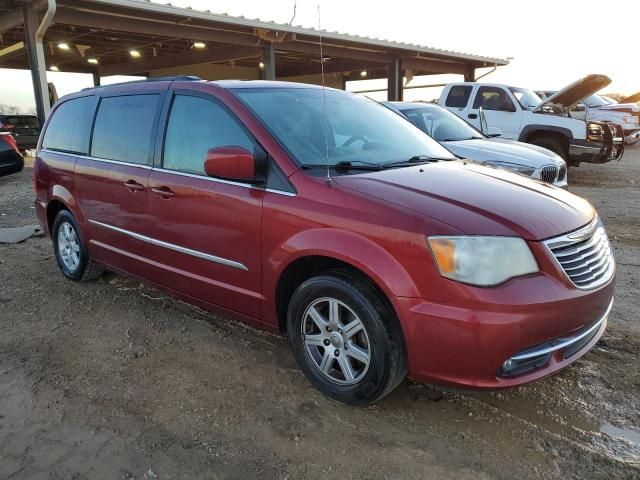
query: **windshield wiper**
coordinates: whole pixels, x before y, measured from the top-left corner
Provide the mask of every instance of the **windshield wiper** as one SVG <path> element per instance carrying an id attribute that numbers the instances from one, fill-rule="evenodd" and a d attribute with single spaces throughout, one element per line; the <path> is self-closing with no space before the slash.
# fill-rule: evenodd
<path id="1" fill-rule="evenodd" d="M 363 170 L 376 171 L 381 170 L 384 168 L 382 165 L 359 160 L 352 161 L 341 161 L 332 166 L 338 171 L 353 170 Z"/>
<path id="2" fill-rule="evenodd" d="M 406 160 L 394 162 L 383 164 L 383 168 L 390 168 L 422 163 L 442 161 L 447 161 L 454 160 L 451 158 L 440 158 L 432 157 L 425 155 L 416 155 Z"/>

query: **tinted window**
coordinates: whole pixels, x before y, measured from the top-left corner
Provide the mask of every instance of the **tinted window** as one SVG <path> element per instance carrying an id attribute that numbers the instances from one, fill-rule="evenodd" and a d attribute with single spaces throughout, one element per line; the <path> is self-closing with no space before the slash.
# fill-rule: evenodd
<path id="1" fill-rule="evenodd" d="M 44 136 L 42 146 L 46 149 L 75 153 L 86 154 L 88 151 L 90 131 L 96 104 L 97 98 L 93 96 L 89 96 L 66 101 L 57 107 L 53 113 Z"/>
<path id="2" fill-rule="evenodd" d="M 174 97 L 166 133 L 163 162 L 163 168 L 197 174 L 204 174 L 204 163 L 208 149 L 223 146 L 239 146 L 253 152 L 254 142 L 237 121 L 225 108 L 213 101 L 198 97 L 179 95 Z"/>
<path id="3" fill-rule="evenodd" d="M 504 89 L 496 87 L 479 87 L 474 103 L 473 108 L 478 108 L 482 107 L 486 110 L 515 112 L 516 110 L 514 105 Z"/>
<path id="4" fill-rule="evenodd" d="M 484 136 L 474 128 L 454 114 L 444 108 L 437 106 L 426 105 L 421 107 L 402 109 L 401 112 L 415 125 L 431 137 L 440 142 L 455 141 L 484 138 Z"/>
<path id="5" fill-rule="evenodd" d="M 94 128 L 91 147 L 91 155 L 95 157 L 141 164 L 147 164 L 150 160 L 149 156 L 152 137 L 153 125 L 158 104 L 158 95 L 133 95 L 102 98 L 99 106 Z"/>
<path id="6" fill-rule="evenodd" d="M 468 85 L 459 85 L 451 87 L 445 103 L 446 107 L 456 107 L 461 108 L 466 106 L 468 102 L 472 90 L 472 86 Z"/>

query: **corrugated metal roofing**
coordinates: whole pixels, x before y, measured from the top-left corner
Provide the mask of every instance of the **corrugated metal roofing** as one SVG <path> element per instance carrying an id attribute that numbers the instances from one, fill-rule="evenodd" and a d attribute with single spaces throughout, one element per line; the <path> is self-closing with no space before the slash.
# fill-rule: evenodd
<path id="1" fill-rule="evenodd" d="M 242 16 L 233 16 L 226 14 L 214 13 L 209 10 L 200 10 L 189 7 L 180 7 L 167 3 L 153 2 L 149 0 L 95 0 L 96 3 L 127 8 L 137 9 L 145 11 L 217 22 L 232 25 L 271 30 L 302 35 L 319 36 L 328 39 L 393 49 L 407 50 L 421 54 L 443 56 L 458 60 L 478 62 L 484 62 L 497 65 L 507 65 L 510 61 L 500 58 L 488 57 L 419 45 L 331 31 L 279 23 L 257 19 L 253 19 Z"/>

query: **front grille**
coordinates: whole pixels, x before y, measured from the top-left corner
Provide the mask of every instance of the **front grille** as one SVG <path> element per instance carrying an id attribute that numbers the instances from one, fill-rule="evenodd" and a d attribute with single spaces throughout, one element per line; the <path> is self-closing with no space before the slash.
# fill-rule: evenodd
<path id="1" fill-rule="evenodd" d="M 566 179 L 567 169 L 566 165 L 561 165 L 559 168 L 557 179 L 558 182 L 564 181 Z"/>
<path id="2" fill-rule="evenodd" d="M 556 179 L 558 172 L 558 168 L 552 165 L 550 166 L 546 166 L 542 167 L 540 174 L 540 178 L 543 182 L 550 183 L 554 183 Z"/>
<path id="3" fill-rule="evenodd" d="M 601 223 L 597 220 L 577 231 L 545 241 L 545 243 L 562 269 L 575 286 L 581 289 L 592 289 L 607 283 L 612 277 L 615 270 L 615 263 L 609 241 L 605 230 Z"/>

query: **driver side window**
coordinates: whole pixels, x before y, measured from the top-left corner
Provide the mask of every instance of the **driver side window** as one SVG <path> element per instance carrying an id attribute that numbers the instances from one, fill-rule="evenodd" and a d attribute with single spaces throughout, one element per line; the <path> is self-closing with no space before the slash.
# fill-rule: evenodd
<path id="1" fill-rule="evenodd" d="M 176 171 L 204 175 L 204 162 L 209 149 L 225 146 L 239 146 L 253 152 L 254 146 L 254 141 L 233 116 L 226 109 L 216 102 L 199 97 L 184 95 L 176 95 L 173 101 L 167 127 L 164 147 L 163 168 Z"/>
<path id="2" fill-rule="evenodd" d="M 504 89 L 496 87 L 480 87 L 476 96 L 473 107 L 475 110 L 481 107 L 485 110 L 490 111 L 498 111 L 515 112 L 516 110 L 515 106 Z"/>

